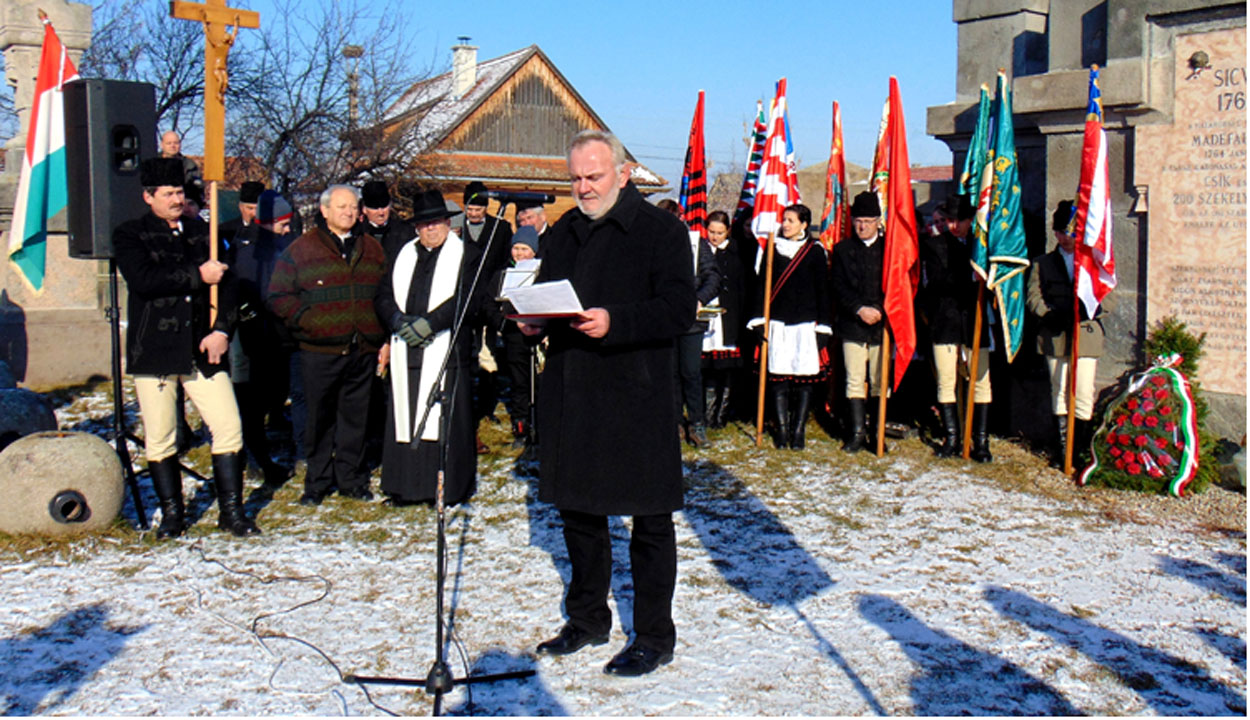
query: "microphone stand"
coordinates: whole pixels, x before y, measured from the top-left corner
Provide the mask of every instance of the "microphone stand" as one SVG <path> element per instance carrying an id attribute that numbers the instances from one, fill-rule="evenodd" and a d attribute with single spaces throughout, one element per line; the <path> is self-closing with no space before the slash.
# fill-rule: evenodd
<path id="1" fill-rule="evenodd" d="M 450 418 L 454 410 L 455 387 L 461 380 L 461 373 L 457 373 L 449 397 L 446 386 L 448 368 L 454 355 L 472 299 L 475 295 L 482 269 L 491 248 L 501 216 L 492 227 L 469 289 L 467 303 L 461 292 L 463 267 L 457 277 L 456 309 L 449 346 L 442 360 L 418 427 L 413 436 L 419 442 L 434 407 L 439 406 L 446 411 L 440 412 L 438 446 L 439 467 L 437 473 L 435 499 L 436 521 L 436 601 L 435 658 L 425 678 L 388 677 L 345 675 L 343 679 L 346 683 L 362 685 L 372 684 L 417 687 L 424 687 L 426 693 L 434 696 L 433 716 L 441 715 L 443 695 L 453 690 L 455 686 L 527 678 L 537 674 L 534 669 L 502 673 L 475 675 L 455 678 L 447 662 L 443 623 L 446 576 L 446 510 L 444 502 L 444 483 L 449 440 Z M 397 371 L 407 372 L 407 367 Z M 466 244 L 472 241 L 462 238 Z"/>

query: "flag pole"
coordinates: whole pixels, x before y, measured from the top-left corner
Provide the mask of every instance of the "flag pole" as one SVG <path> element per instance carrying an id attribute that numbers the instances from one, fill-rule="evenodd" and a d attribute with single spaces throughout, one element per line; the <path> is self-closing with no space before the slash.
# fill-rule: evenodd
<path id="1" fill-rule="evenodd" d="M 878 458 L 883 457 L 885 449 L 885 430 L 887 403 L 887 393 L 890 386 L 889 379 L 890 375 L 891 355 L 890 350 L 892 339 L 888 319 L 883 318 L 884 322 L 881 349 L 881 373 L 879 391 L 876 454 Z"/>
<path id="2" fill-rule="evenodd" d="M 764 326 L 763 341 L 759 347 L 760 360 L 759 381 L 757 397 L 757 417 L 755 443 L 756 447 L 762 447 L 763 429 L 765 410 L 765 400 L 768 364 L 767 360 L 769 344 L 773 262 L 774 258 L 775 233 L 771 232 L 767 235 L 766 250 L 765 277 L 763 314 Z"/>
<path id="3" fill-rule="evenodd" d="M 968 361 L 970 373 L 965 412 L 965 423 L 962 447 L 962 458 L 967 461 L 970 457 L 970 446 L 971 442 L 975 397 L 975 389 L 978 366 L 985 286 L 985 280 L 978 277 L 978 288 L 975 312 L 973 340 L 971 356 Z"/>
<path id="4" fill-rule="evenodd" d="M 1076 296 L 1074 304 L 1074 315 L 1070 346 L 1070 353 L 1065 392 L 1067 396 L 1066 411 L 1066 428 L 1064 470 L 1065 476 L 1071 477 L 1074 472 L 1073 461 L 1074 457 L 1073 446 L 1075 434 L 1075 411 L 1076 375 L 1079 347 L 1080 313 L 1080 298 Z M 1074 297 L 1076 293 L 1076 283 L 1074 278 Z"/>

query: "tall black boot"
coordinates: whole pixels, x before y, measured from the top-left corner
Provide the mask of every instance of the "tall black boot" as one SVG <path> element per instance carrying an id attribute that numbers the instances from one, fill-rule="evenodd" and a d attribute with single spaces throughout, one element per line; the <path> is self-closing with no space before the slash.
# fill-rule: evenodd
<path id="1" fill-rule="evenodd" d="M 775 383 L 772 387 L 772 392 L 776 414 L 776 426 L 775 447 L 782 449 L 789 447 L 791 441 L 789 423 L 789 388 L 788 383 Z"/>
<path id="2" fill-rule="evenodd" d="M 1075 423 L 1073 457 L 1074 467 L 1079 469 L 1088 462 L 1093 430 L 1095 426 L 1092 420 L 1082 420 L 1075 417 Z"/>
<path id="3" fill-rule="evenodd" d="M 812 385 L 796 385 L 792 396 L 791 435 L 790 448 L 795 449 L 803 449 L 805 445 L 805 427 L 809 409 L 812 392 Z"/>
<path id="4" fill-rule="evenodd" d="M 180 467 L 177 454 L 158 461 L 147 463 L 154 489 L 158 497 L 162 511 L 162 518 L 155 536 L 160 539 L 178 537 L 185 532 L 185 510 Z"/>
<path id="5" fill-rule="evenodd" d="M 956 403 L 939 403 L 938 407 L 944 433 L 943 443 L 935 452 L 938 457 L 947 458 L 959 455 L 962 449 L 961 435 L 957 407 Z"/>
<path id="6" fill-rule="evenodd" d="M 1056 443 L 1052 446 L 1052 458 L 1053 464 L 1057 467 L 1062 468 L 1064 464 L 1066 447 L 1067 429 L 1067 414 L 1054 415 L 1056 422 L 1056 426 L 1058 434 Z"/>
<path id="7" fill-rule="evenodd" d="M 259 528 L 247 518 L 242 506 L 242 453 L 232 453 L 211 455 L 219 509 L 218 528 L 229 531 L 236 536 L 241 537 L 260 534 Z"/>
<path id="8" fill-rule="evenodd" d="M 862 398 L 848 398 L 850 433 L 849 439 L 843 444 L 843 451 L 850 453 L 856 453 L 866 449 L 867 434 L 866 419 L 866 400 Z"/>
<path id="9" fill-rule="evenodd" d="M 716 420 L 719 410 L 719 385 L 714 378 L 708 378 L 704 386 L 705 411 L 708 427 L 714 428 L 718 427 Z"/>
<path id="10" fill-rule="evenodd" d="M 974 403 L 972 440 L 973 446 L 970 452 L 970 458 L 977 462 L 986 463 L 993 461 L 989 446 L 988 421 L 990 403 Z"/>

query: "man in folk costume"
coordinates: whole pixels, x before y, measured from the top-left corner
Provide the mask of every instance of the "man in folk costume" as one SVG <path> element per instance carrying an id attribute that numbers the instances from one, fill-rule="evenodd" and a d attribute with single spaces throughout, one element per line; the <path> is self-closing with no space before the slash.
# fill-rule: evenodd
<path id="1" fill-rule="evenodd" d="M 177 537 L 184 532 L 185 511 L 175 435 L 176 387 L 184 388 L 212 433 L 212 468 L 219 504 L 219 527 L 241 537 L 260 533 L 242 508 L 242 427 L 227 365 L 229 341 L 237 318 L 234 275 L 224 263 L 210 259 L 209 226 L 198 218 L 184 218 L 184 169 L 180 158 L 156 158 L 143 161 L 140 171 L 144 200 L 151 212 L 117 227 L 112 238 L 118 267 L 128 286 L 127 370 L 133 374 L 144 429 L 146 458 L 163 513 L 156 537 Z M 210 287 L 218 286 L 217 317 L 210 320 Z"/>
<path id="2" fill-rule="evenodd" d="M 949 198 L 944 214 L 948 219 L 945 230 L 940 235 L 923 237 L 920 244 L 920 258 L 922 265 L 922 282 L 917 305 L 927 322 L 934 349 L 933 354 L 937 378 L 937 399 L 944 435 L 942 444 L 935 451 L 939 457 L 953 457 L 960 454 L 962 447 L 962 426 L 959 421 L 957 398 L 958 363 L 961 353 L 969 353 L 972 324 L 968 318 L 969 309 L 975 306 L 977 292 L 974 273 L 971 267 L 971 226 L 976 212 L 968 195 L 954 195 Z M 975 402 L 988 408 L 990 396 L 988 332 L 985 332 L 978 360 L 978 378 L 975 389 Z"/>
<path id="3" fill-rule="evenodd" d="M 315 227 L 297 238 L 278 258 L 269 286 L 268 301 L 275 314 L 283 320 L 299 344 L 308 417 L 305 436 L 308 458 L 301 505 L 317 506 L 337 488 L 341 496 L 364 501 L 372 500 L 364 454 L 372 382 L 386 334 L 374 310 L 374 297 L 387 272 L 383 248 L 372 236 L 358 232 L 358 192 L 349 185 L 332 185 L 320 197 L 320 211 L 326 227 Z"/>
<path id="4" fill-rule="evenodd" d="M 608 663 L 604 672 L 621 675 L 643 675 L 672 660 L 676 637 L 671 601 L 676 583 L 676 546 L 672 513 L 683 505 L 680 442 L 675 432 L 674 339 L 688 329 L 696 316 L 692 255 L 686 227 L 676 218 L 646 202 L 632 182 L 624 148 L 615 135 L 591 129 L 574 135 L 567 154 L 572 193 L 577 205 L 554 224 L 541 244 L 539 281 L 569 280 L 586 309 L 574 317 L 520 328 L 533 338 L 545 333 L 551 343 L 538 399 L 541 428 L 539 498 L 559 508 L 572 571 L 565 598 L 568 620 L 557 636 L 537 646 L 541 654 L 565 655 L 607 642 L 613 621 L 607 599 L 613 573 L 608 515 L 633 515 L 629 558 L 634 587 L 633 616 L 634 640 Z"/>
<path id="5" fill-rule="evenodd" d="M 472 339 L 481 327 L 488 296 L 487 279 L 480 280 L 476 289 L 471 289 L 474 268 L 481 260 L 480 250 L 451 231 L 449 219 L 459 212 L 449 211 L 440 192 L 432 190 L 419 193 L 413 200 L 413 222 L 418 236 L 400 248 L 389 277 L 380 287 L 376 301 L 377 312 L 390 327 L 391 405 L 388 415 L 383 454 L 382 490 L 389 496 L 387 503 L 398 506 L 434 501 L 440 464 L 440 438 L 447 442 L 444 500 L 450 505 L 467 501 L 475 491 L 476 465 L 470 370 L 476 362 Z M 430 396 L 442 387 L 445 400 L 434 406 L 423 429 L 420 425 Z M 452 349 L 451 344 L 455 323 L 462 315 L 467 319 Z M 451 356 L 445 377 L 439 384 L 438 373 L 450 349 Z"/>
<path id="6" fill-rule="evenodd" d="M 832 282 L 837 303 L 836 330 L 841 339 L 846 375 L 846 394 L 849 411 L 849 436 L 843 447 L 846 452 L 855 453 L 867 448 L 869 397 L 878 398 L 880 394 L 880 370 L 884 322 L 884 292 L 883 288 L 884 238 L 882 233 L 880 204 L 875 192 L 862 192 L 854 198 L 850 213 L 855 236 L 834 246 L 832 257 Z M 874 399 L 870 404 L 875 408 L 879 403 Z"/>
<path id="7" fill-rule="evenodd" d="M 1053 412 L 1056 418 L 1059 441 L 1056 456 L 1058 462 L 1062 462 L 1067 432 L 1069 366 L 1071 355 L 1071 331 L 1075 322 L 1074 307 L 1075 300 L 1073 276 L 1075 237 L 1068 232 L 1068 225 L 1073 215 L 1073 201 L 1065 200 L 1059 203 L 1052 217 L 1052 229 L 1057 248 L 1031 262 L 1026 307 L 1041 320 L 1037 341 L 1037 350 L 1046 357 L 1051 383 Z M 1080 317 L 1074 415 L 1077 423 L 1074 441 L 1076 448 L 1088 448 L 1095 397 L 1095 380 L 1098 358 L 1102 355 L 1104 344 L 1104 331 L 1101 320 L 1103 308 L 1101 303 L 1093 318 L 1089 317 L 1084 303 L 1079 303 Z"/>

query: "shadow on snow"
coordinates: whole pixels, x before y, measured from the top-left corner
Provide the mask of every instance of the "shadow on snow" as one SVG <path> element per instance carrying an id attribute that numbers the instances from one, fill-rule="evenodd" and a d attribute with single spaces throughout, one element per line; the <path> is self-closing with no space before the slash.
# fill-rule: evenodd
<path id="1" fill-rule="evenodd" d="M 123 649 L 129 636 L 142 632 L 149 626 L 128 627 L 108 624 L 109 611 L 106 605 L 97 603 L 66 612 L 45 627 L 31 632 L 23 632 L 0 641 L 0 715 L 25 715 L 54 712 L 102 667 L 114 659 Z"/>
<path id="2" fill-rule="evenodd" d="M 1109 670 L 1161 715 L 1210 715 L 1245 714 L 1245 697 L 1213 679 L 1206 670 L 1186 660 L 1143 645 L 1126 636 L 1100 627 L 1082 618 L 1061 612 L 1022 593 L 997 587 L 989 587 L 983 594 L 999 613 L 1047 635 L 1057 642 L 1078 651 Z"/>

